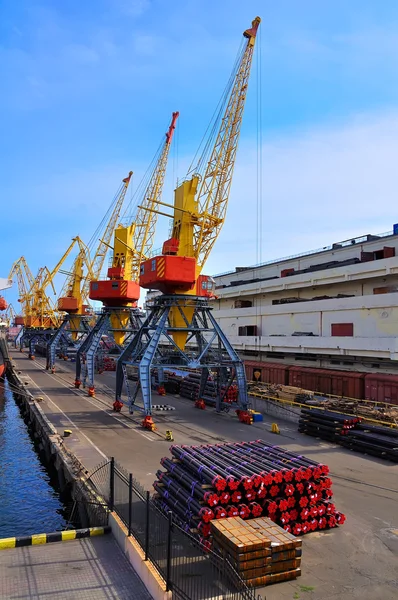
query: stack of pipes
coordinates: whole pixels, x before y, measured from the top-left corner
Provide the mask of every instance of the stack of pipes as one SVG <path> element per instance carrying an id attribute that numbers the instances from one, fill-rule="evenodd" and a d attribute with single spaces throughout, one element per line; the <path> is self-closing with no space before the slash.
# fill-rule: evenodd
<path id="1" fill-rule="evenodd" d="M 346 434 L 349 430 L 354 428 L 362 419 L 354 416 L 345 415 L 324 410 L 308 409 L 302 409 L 299 422 L 299 432 L 312 436 L 317 437 L 334 442 L 339 442 L 342 436 Z"/>
<path id="2" fill-rule="evenodd" d="M 181 381 L 180 390 L 180 395 L 191 400 L 198 400 L 199 398 L 200 381 L 201 377 L 200 373 L 191 373 Z M 216 400 L 215 399 L 217 395 L 217 389 L 216 382 L 209 377 L 204 390 L 203 399 L 205 403 L 211 406 L 215 404 Z M 238 393 L 237 386 L 233 384 L 228 389 L 224 397 L 224 402 L 231 404 L 237 401 Z M 224 394 L 225 388 L 224 384 L 220 387 Z"/>
<path id="3" fill-rule="evenodd" d="M 345 516 L 337 511 L 331 500 L 332 493 L 328 467 L 311 459 L 277 446 L 271 446 L 261 439 L 251 442 L 196 446 L 170 446 L 172 458 L 163 458 L 160 463 L 167 471 L 158 471 L 154 486 L 158 503 L 164 511 L 172 510 L 185 528 L 200 535 L 202 539 L 209 538 L 211 530 L 210 524 L 211 520 L 238 516 L 244 519 L 265 516 L 295 535 L 301 535 L 319 529 L 331 528 L 344 523 Z"/>
<path id="4" fill-rule="evenodd" d="M 299 432 L 340 444 L 352 450 L 382 458 L 397 463 L 398 459 L 398 430 L 385 427 L 361 423 L 362 418 L 358 416 L 341 414 L 325 410 L 309 409 L 302 409 L 298 427 Z"/>

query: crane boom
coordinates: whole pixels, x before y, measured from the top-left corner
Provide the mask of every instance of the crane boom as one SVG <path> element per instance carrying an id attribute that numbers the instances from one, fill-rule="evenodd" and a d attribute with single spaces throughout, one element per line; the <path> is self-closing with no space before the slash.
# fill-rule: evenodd
<path id="1" fill-rule="evenodd" d="M 134 252 L 132 257 L 130 273 L 126 274 L 128 279 L 135 281 L 139 280 L 141 262 L 144 260 L 152 248 L 158 215 L 155 211 L 159 203 L 161 197 L 171 143 L 177 120 L 179 116 L 179 112 L 173 112 L 170 126 L 165 136 L 166 138 L 158 161 L 153 172 L 146 191 L 143 202 L 139 206 L 135 217 L 134 240 Z"/>
<path id="2" fill-rule="evenodd" d="M 76 243 L 81 244 L 82 242 L 78 236 L 72 238 L 72 241 L 67 249 L 53 269 L 51 271 L 46 267 L 40 269 L 37 277 L 36 278 L 35 286 L 37 289 L 37 293 L 39 294 L 46 289 L 49 285 L 53 285 L 54 278 L 57 274 L 65 261 L 70 254 L 74 247 Z"/>
<path id="3" fill-rule="evenodd" d="M 76 290 L 76 279 L 83 265 L 85 265 L 87 272 L 83 279 L 84 282 L 82 288 L 78 295 L 82 298 L 83 302 L 87 298 L 83 298 L 83 290 L 85 282 L 94 279 L 94 275 L 92 269 L 92 263 L 89 250 L 80 238 L 77 238 L 77 242 L 79 247 L 79 252 L 76 257 L 70 270 L 68 273 L 58 297 L 58 301 L 62 298 L 71 296 L 72 290 Z"/>
<path id="4" fill-rule="evenodd" d="M 199 225 L 194 227 L 194 253 L 198 265 L 203 266 L 209 255 L 223 225 L 229 197 L 238 144 L 250 73 L 257 31 L 260 23 L 260 18 L 258 17 L 252 21 L 252 27 L 244 32 L 247 43 L 237 70 L 232 88 L 207 168 L 197 193 L 198 211 L 200 215 Z"/>
<path id="5" fill-rule="evenodd" d="M 131 170 L 127 177 L 123 179 L 121 187 L 116 196 L 116 199 L 114 207 L 104 233 L 102 237 L 92 260 L 91 266 L 92 280 L 97 280 L 100 276 L 108 249 L 117 224 L 124 201 L 133 173 Z M 90 287 L 90 278 L 88 278 L 84 281 L 81 293 L 83 301 L 88 300 Z"/>

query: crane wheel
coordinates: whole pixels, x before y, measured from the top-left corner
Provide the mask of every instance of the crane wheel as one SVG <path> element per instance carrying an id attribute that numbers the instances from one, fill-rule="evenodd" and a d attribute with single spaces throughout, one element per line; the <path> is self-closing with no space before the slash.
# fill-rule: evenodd
<path id="1" fill-rule="evenodd" d="M 146 415 L 142 422 L 142 427 L 151 431 L 155 431 L 156 429 L 156 427 L 151 416 L 150 415 Z"/>
<path id="2" fill-rule="evenodd" d="M 113 409 L 114 411 L 120 413 L 121 411 L 122 406 L 123 408 L 123 403 L 118 400 L 115 400 L 114 404 L 113 402 Z"/>
<path id="3" fill-rule="evenodd" d="M 250 412 L 249 411 L 237 409 L 236 412 L 238 416 L 239 421 L 245 424 L 247 424 L 251 425 L 253 422 L 253 418 Z"/>

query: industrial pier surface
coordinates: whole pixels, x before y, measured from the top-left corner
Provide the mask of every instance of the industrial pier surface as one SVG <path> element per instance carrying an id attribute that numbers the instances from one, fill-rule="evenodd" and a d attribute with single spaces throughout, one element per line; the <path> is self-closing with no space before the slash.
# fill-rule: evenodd
<path id="1" fill-rule="evenodd" d="M 176 444 L 195 444 L 256 439 L 260 438 L 314 458 L 330 467 L 334 493 L 339 509 L 346 514 L 347 520 L 343 527 L 305 535 L 303 542 L 303 576 L 296 581 L 277 584 L 266 588 L 266 600 L 290 600 L 294 598 L 313 600 L 360 600 L 395 600 L 398 596 L 398 466 L 390 463 L 347 451 L 341 448 L 299 435 L 296 423 L 278 420 L 281 435 L 270 434 L 271 420 L 266 416 L 263 423 L 256 423 L 251 426 L 240 424 L 235 415 L 217 414 L 210 409 L 203 411 L 195 409 L 191 401 L 170 396 L 154 399 L 157 404 L 169 404 L 175 407 L 175 411 L 155 413 L 156 433 L 141 429 L 139 414 L 133 418 L 129 415 L 113 413 L 111 409 L 115 379 L 115 373 L 104 373 L 98 378 L 97 397 L 89 398 L 86 390 L 73 390 L 74 364 L 62 363 L 55 374 L 45 372 L 45 359 L 31 360 L 24 354 L 12 350 L 11 357 L 24 380 L 29 382 L 29 389 L 43 399 L 40 405 L 45 414 L 58 430 L 71 429 L 73 434 L 65 439 L 65 443 L 90 471 L 106 457 L 113 456 L 146 487 L 150 490 L 162 457 L 168 455 L 169 442 L 165 441 L 165 430 L 172 430 Z"/>
<path id="2" fill-rule="evenodd" d="M 92 538 L 2 550 L 0 554 L 0 600 L 20 599 L 39 600 L 109 600 L 132 600 L 131 590 L 134 590 L 134 600 L 151 600 L 151 597 L 112 536 L 107 535 Z"/>

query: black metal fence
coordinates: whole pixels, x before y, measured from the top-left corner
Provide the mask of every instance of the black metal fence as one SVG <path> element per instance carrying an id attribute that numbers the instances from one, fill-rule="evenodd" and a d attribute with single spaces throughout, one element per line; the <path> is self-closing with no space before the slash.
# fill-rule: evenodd
<path id="1" fill-rule="evenodd" d="M 180 600 L 205 600 L 209 598 L 228 600 L 261 600 L 253 588 L 248 587 L 229 562 L 213 551 L 205 552 L 195 537 L 183 530 L 173 517 L 173 513 L 164 514 L 155 504 L 149 494 L 133 476 L 126 471 L 112 458 L 98 467 L 89 479 L 106 502 L 110 510 L 115 511 L 128 529 L 128 534 L 133 536 L 139 544 L 145 554 L 145 560 L 150 560 L 166 583 L 166 589 L 173 591 L 173 598 Z"/>

